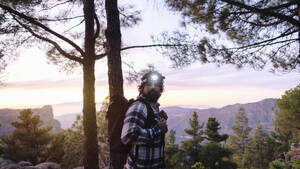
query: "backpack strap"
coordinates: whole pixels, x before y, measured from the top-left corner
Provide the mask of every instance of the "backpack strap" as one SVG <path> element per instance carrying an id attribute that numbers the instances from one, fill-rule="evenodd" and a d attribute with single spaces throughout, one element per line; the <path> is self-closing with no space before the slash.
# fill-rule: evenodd
<path id="1" fill-rule="evenodd" d="M 139 98 L 135 101 L 139 101 L 146 105 L 147 111 L 147 116 L 146 123 L 144 127 L 145 128 L 151 128 L 154 123 L 156 122 L 155 119 L 154 112 L 150 104 L 145 100 L 141 98 Z"/>

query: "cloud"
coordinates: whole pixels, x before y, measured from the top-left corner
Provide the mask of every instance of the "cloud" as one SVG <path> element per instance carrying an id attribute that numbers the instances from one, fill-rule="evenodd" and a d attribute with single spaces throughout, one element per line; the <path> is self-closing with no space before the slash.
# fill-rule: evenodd
<path id="1" fill-rule="evenodd" d="M 244 69 L 238 70 L 231 66 L 224 66 L 219 68 L 213 65 L 194 65 L 188 68 L 183 69 L 179 70 L 172 70 L 166 73 L 166 84 L 172 86 L 181 86 L 187 88 L 187 87 L 194 88 L 229 88 L 242 87 L 261 88 L 288 89 L 294 87 L 300 82 L 300 77 L 299 73 L 292 73 L 281 75 L 276 75 L 268 72 L 264 70 L 260 71 L 256 71 L 251 69 Z"/>
<path id="2" fill-rule="evenodd" d="M 78 87 L 82 88 L 82 78 L 80 77 L 76 77 L 78 78 L 73 78 L 61 80 L 50 80 L 46 79 L 36 80 L 27 81 L 13 82 L 7 82 L 3 88 L 15 88 L 30 89 L 34 89 L 53 88 L 59 88 L 74 87 Z M 96 86 L 103 86 L 107 85 L 107 81 L 106 81 L 102 79 L 98 79 L 100 80 L 96 80 Z"/>

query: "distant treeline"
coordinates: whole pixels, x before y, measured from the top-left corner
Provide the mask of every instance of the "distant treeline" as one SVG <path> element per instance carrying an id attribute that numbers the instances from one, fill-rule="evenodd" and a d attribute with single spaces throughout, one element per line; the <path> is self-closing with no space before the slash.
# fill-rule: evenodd
<path id="1" fill-rule="evenodd" d="M 253 129 L 248 126 L 248 120 L 242 107 L 239 110 L 235 118 L 235 123 L 232 127 L 233 135 L 224 134 L 220 134 L 220 124 L 214 117 L 210 117 L 206 123 L 199 124 L 197 112 L 194 112 L 192 117 L 189 121 L 189 127 L 184 130 L 190 138 L 176 145 L 176 134 L 175 130 L 170 130 L 166 138 L 165 157 L 167 169 L 237 169 L 300 169 L 300 159 L 296 159 L 300 156 L 300 147 L 299 143 L 300 139 L 300 85 L 295 88 L 287 91 L 277 102 L 280 111 L 276 111 L 276 118 L 274 121 L 274 131 L 265 131 L 259 122 L 252 137 L 250 133 Z M 82 161 L 84 156 L 83 145 L 83 120 L 81 115 L 78 116 L 71 128 L 55 134 L 50 134 L 51 126 L 46 127 L 42 127 L 43 122 L 38 115 L 33 115 L 32 110 L 27 109 L 21 111 L 17 121 L 11 124 L 16 128 L 10 136 L 1 136 L 1 143 L 0 152 L 3 163 L 15 163 L 21 161 L 28 161 L 34 164 L 50 161 L 58 163 L 65 169 L 74 168 L 78 166 L 83 166 Z M 104 168 L 109 166 L 109 150 L 106 115 L 108 104 L 108 98 L 106 98 L 99 112 L 97 112 L 97 126 L 99 152 L 100 168 Z M 293 143 L 294 150 L 290 152 L 290 147 Z"/>

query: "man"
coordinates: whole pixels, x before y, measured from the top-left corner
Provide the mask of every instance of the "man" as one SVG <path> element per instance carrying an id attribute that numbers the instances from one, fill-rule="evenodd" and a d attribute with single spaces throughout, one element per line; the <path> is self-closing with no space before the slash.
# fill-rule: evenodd
<path id="1" fill-rule="evenodd" d="M 130 152 L 128 157 L 127 162 L 124 167 L 126 169 L 165 169 L 164 156 L 164 140 L 165 134 L 168 130 L 167 123 L 166 124 L 167 116 L 164 111 L 159 112 L 159 105 L 157 101 L 161 95 L 164 89 L 164 77 L 159 73 L 155 71 L 147 72 L 142 78 L 142 82 L 138 87 L 140 93 L 136 101 L 131 104 L 126 113 L 122 130 L 121 141 L 126 145 L 131 145 Z M 150 118 L 152 114 L 153 118 Z"/>

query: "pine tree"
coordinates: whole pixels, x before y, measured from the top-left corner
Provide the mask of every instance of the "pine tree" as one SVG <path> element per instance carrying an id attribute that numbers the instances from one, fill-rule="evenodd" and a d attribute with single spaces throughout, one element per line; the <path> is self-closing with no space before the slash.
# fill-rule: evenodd
<path id="1" fill-rule="evenodd" d="M 180 168 L 180 164 L 181 160 L 180 155 L 179 145 L 175 143 L 176 141 L 176 136 L 175 138 L 176 132 L 175 130 L 170 130 L 169 134 L 166 140 L 165 147 L 165 160 L 166 168 L 174 169 L 179 168 Z"/>
<path id="2" fill-rule="evenodd" d="M 276 102 L 280 111 L 276 113 L 276 118 L 275 123 L 277 128 L 278 127 L 284 132 L 289 132 L 292 134 L 293 138 L 292 138 L 294 142 L 296 142 L 300 141 L 300 136 L 299 138 L 300 132 L 300 108 L 299 110 L 300 104 L 300 85 L 298 85 L 298 86 L 285 92 L 285 94 L 279 99 Z"/>
<path id="3" fill-rule="evenodd" d="M 277 145 L 275 149 L 276 150 L 275 155 L 276 156 L 282 156 L 284 152 L 288 151 L 291 143 L 299 142 L 300 140 L 300 131 L 299 127 L 300 125 L 299 116 L 300 112 L 298 107 L 300 107 L 300 85 L 298 85 L 298 86 L 292 89 L 286 91 L 284 95 L 283 94 L 280 98 L 276 100 L 279 109 L 280 110 L 275 112 L 276 117 L 274 121 L 273 120 L 274 129 L 271 133 L 272 138 L 275 140 Z"/>
<path id="4" fill-rule="evenodd" d="M 82 115 L 78 115 L 77 118 L 70 129 L 66 130 L 64 136 L 65 136 L 64 149 L 65 153 L 63 157 L 62 167 L 65 168 L 74 168 L 80 166 L 82 166 L 82 161 L 84 157 L 83 154 L 83 145 L 84 147 L 83 137 L 84 133 L 83 128 L 83 119 Z M 97 120 L 97 128 L 98 146 L 100 150 L 98 153 L 99 160 L 99 164 L 100 168 L 104 168 L 108 166 L 109 164 L 109 151 L 107 127 L 107 121 L 105 117 L 106 115 L 108 104 L 109 98 L 107 97 L 102 103 L 101 110 L 97 112 L 96 117 L 97 117 L 96 122 Z"/>
<path id="5" fill-rule="evenodd" d="M 205 144 L 202 148 L 201 153 L 202 159 L 199 161 L 206 167 L 204 168 L 215 169 L 225 168 L 228 169 L 236 169 L 237 165 L 229 160 L 229 158 L 232 154 L 232 153 L 229 149 L 225 148 L 221 145 L 221 142 L 226 141 L 229 135 L 225 134 L 221 135 L 218 130 L 220 129 L 219 125 L 220 125 L 218 121 L 214 117 L 210 117 L 207 122 L 206 125 L 205 133 L 209 142 Z"/>
<path id="6" fill-rule="evenodd" d="M 62 132 L 50 135 L 52 136 L 52 138 L 48 148 L 48 153 L 46 161 L 53 162 L 57 162 L 55 163 L 61 164 L 63 160 L 63 156 L 65 155 L 64 149 L 65 135 L 63 130 Z"/>
<path id="7" fill-rule="evenodd" d="M 252 161 L 251 169 L 266 169 L 269 167 L 269 163 L 273 160 L 274 147 L 272 147 L 272 141 L 268 135 L 263 129 L 260 123 L 258 123 L 258 124 L 253 137 L 250 143 L 249 151 L 250 153 L 250 161 Z"/>
<path id="8" fill-rule="evenodd" d="M 5 158 L 7 158 L 17 162 L 20 161 L 29 161 L 34 164 L 40 163 L 41 162 L 46 161 L 47 158 L 48 146 L 51 141 L 51 136 L 49 133 L 52 127 L 48 126 L 49 127 L 42 127 L 43 123 L 38 115 L 33 115 L 32 109 L 26 109 L 22 111 L 18 117 L 20 121 L 12 122 L 12 125 L 16 128 L 11 135 L 2 138 L 3 143 L 6 145 L 5 154 Z"/>
<path id="9" fill-rule="evenodd" d="M 248 153 L 247 154 L 248 146 L 249 142 L 250 144 L 251 139 L 249 135 L 251 130 L 251 129 L 248 125 L 248 119 L 245 115 L 245 113 L 243 108 L 240 108 L 235 118 L 235 123 L 232 127 L 232 129 L 234 133 L 234 135 L 230 135 L 229 140 L 229 146 L 233 151 L 234 152 L 233 156 L 233 160 L 238 164 L 239 168 L 244 169 L 249 168 Z"/>
<path id="10" fill-rule="evenodd" d="M 218 131 L 221 128 L 219 127 L 220 123 L 215 119 L 217 118 L 211 117 L 208 120 L 207 125 L 206 123 L 206 128 L 205 133 L 207 137 L 207 140 L 211 141 L 209 142 L 219 143 L 223 141 L 226 141 L 228 137 L 228 135 L 226 134 L 220 135 Z"/>
<path id="11" fill-rule="evenodd" d="M 182 55 L 173 56 L 174 61 L 189 64 L 196 61 L 200 61 L 203 63 L 234 64 L 240 67 L 246 65 L 250 65 L 257 69 L 261 69 L 267 65 L 272 68 L 272 72 L 276 70 L 286 72 L 294 70 L 299 70 L 300 64 L 299 60 L 300 48 L 300 36 L 299 32 L 300 22 L 300 1 L 298 0 L 209 0 L 165 0 L 166 4 L 174 11 L 181 13 L 183 17 L 182 26 L 189 28 L 185 33 L 176 32 L 166 39 L 167 42 L 173 41 L 182 44 L 190 44 L 191 48 L 187 45 L 183 45 Z M 200 32 L 206 30 L 206 35 Z M 169 55 L 176 54 L 176 48 L 173 53 Z M 167 35 L 163 34 L 164 39 Z M 189 30 L 194 29 L 194 31 Z"/>
<path id="12" fill-rule="evenodd" d="M 204 139 L 203 135 L 204 133 L 203 129 L 204 123 L 202 124 L 200 124 L 198 120 L 198 116 L 196 112 L 193 112 L 193 115 L 191 119 L 189 119 L 190 127 L 190 128 L 184 130 L 188 135 L 192 137 L 192 138 L 182 142 L 182 148 L 184 153 L 183 160 L 183 165 L 185 168 L 189 168 L 196 163 L 196 162 L 201 161 L 201 144 Z"/>

